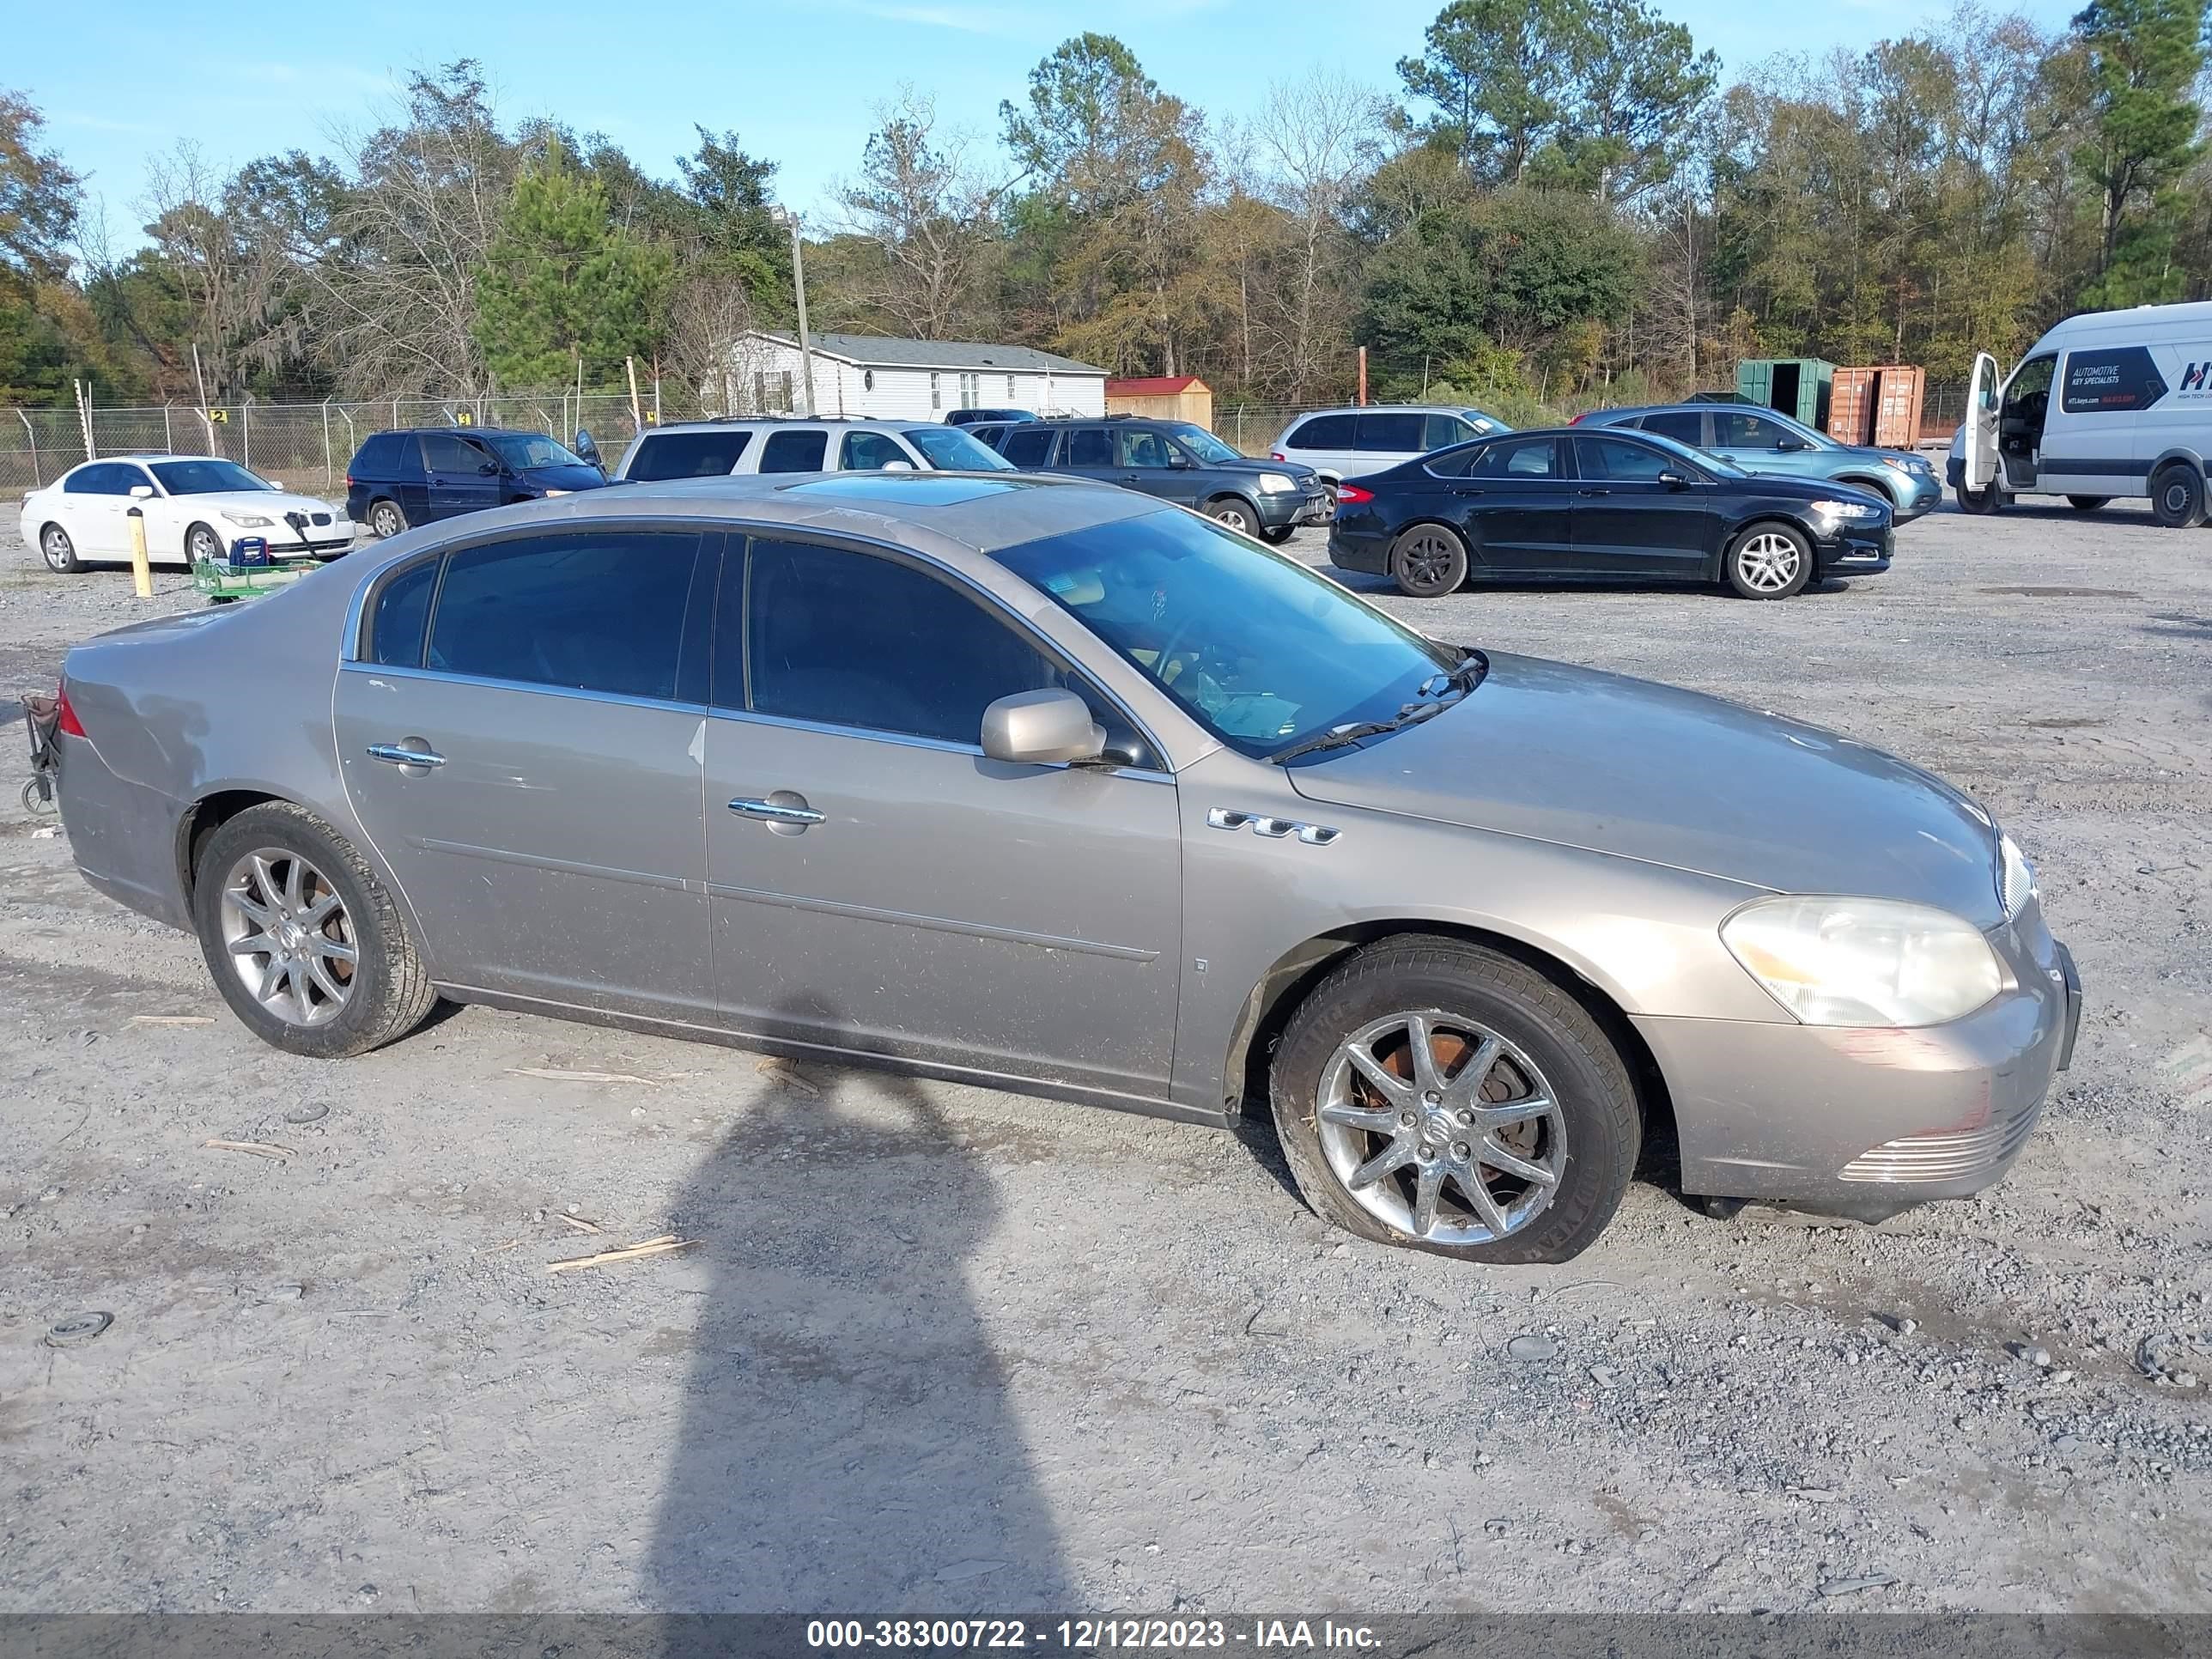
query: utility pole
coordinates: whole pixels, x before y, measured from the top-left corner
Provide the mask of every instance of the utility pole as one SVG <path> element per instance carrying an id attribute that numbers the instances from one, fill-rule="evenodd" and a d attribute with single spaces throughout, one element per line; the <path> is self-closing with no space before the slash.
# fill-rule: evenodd
<path id="1" fill-rule="evenodd" d="M 208 401 L 206 386 L 196 339 L 191 347 L 199 399 L 199 412 L 206 438 L 207 452 L 211 455 L 218 453 L 210 408 Z M 395 399 L 395 426 L 397 407 Z"/>
<path id="2" fill-rule="evenodd" d="M 799 349 L 801 355 L 800 389 L 797 413 L 811 418 L 815 413 L 812 380 L 811 345 L 807 319 L 799 216 L 787 209 L 771 209 L 772 215 L 787 226 L 790 233 Z"/>
<path id="3" fill-rule="evenodd" d="M 1366 346 L 1362 345 L 1358 348 L 1358 405 L 1364 407 L 1368 401 L 1368 354 Z"/>

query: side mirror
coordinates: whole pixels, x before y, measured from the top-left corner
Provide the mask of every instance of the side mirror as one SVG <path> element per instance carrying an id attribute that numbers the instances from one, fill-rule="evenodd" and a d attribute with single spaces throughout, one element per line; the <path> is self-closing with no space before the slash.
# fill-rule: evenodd
<path id="1" fill-rule="evenodd" d="M 1804 450 L 1809 447 L 1803 440 L 1792 436 L 1785 436 L 1778 441 L 1775 447 L 1778 453 L 1793 453 Z"/>
<path id="2" fill-rule="evenodd" d="M 480 475 L 491 476 L 500 473 L 502 469 L 496 461 L 487 460 L 480 464 L 477 470 Z"/>
<path id="3" fill-rule="evenodd" d="M 603 464 L 600 452 L 587 429 L 580 428 L 576 432 L 573 447 L 578 457 L 588 465 L 600 467 Z"/>
<path id="4" fill-rule="evenodd" d="M 150 485 L 143 483 L 131 486 L 129 491 L 130 497 L 136 500 L 151 499 L 155 493 Z"/>
<path id="5" fill-rule="evenodd" d="M 1048 689 L 1012 695 L 992 702 L 983 712 L 981 744 L 988 757 L 1002 762 L 1032 764 L 1079 762 L 1096 758 L 1104 747 L 1105 735 L 1081 697 L 1064 689 Z"/>
<path id="6" fill-rule="evenodd" d="M 1670 489 L 1678 489 L 1687 488 L 1691 483 L 1689 477 L 1679 471 L 1669 470 L 1658 474 L 1658 481 Z"/>
<path id="7" fill-rule="evenodd" d="M 911 462 L 902 459 L 893 459 L 884 463 L 879 470 L 887 472 L 910 472 L 916 470 Z"/>
<path id="8" fill-rule="evenodd" d="M 1188 469 L 1192 465 L 1191 459 L 1188 455 L 1178 450 L 1170 450 L 1168 459 L 1168 465 L 1170 469 Z"/>

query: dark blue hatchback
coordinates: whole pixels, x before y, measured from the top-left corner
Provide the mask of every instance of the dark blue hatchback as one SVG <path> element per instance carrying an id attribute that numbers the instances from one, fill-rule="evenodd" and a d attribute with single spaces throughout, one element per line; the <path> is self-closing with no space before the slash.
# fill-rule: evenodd
<path id="1" fill-rule="evenodd" d="M 379 432 L 365 441 L 347 468 L 347 500 L 349 515 L 380 537 L 392 536 L 409 527 L 477 510 L 602 486 L 607 481 L 599 469 L 543 434 L 491 428 L 441 427 Z"/>

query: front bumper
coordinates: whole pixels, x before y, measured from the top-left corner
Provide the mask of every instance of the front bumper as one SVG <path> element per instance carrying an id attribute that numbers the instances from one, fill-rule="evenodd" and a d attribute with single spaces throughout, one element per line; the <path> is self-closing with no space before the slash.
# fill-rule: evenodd
<path id="1" fill-rule="evenodd" d="M 1831 535 L 1816 540 L 1814 550 L 1818 571 L 1822 577 L 1844 577 L 1880 574 L 1890 568 L 1894 551 L 1894 530 L 1890 526 L 1875 529 L 1845 524 Z"/>
<path id="2" fill-rule="evenodd" d="M 1926 472 L 1900 473 L 1892 469 L 1891 477 L 1897 488 L 1897 501 L 1893 520 L 1898 525 L 1911 521 L 1931 511 L 1942 501 L 1945 483 L 1931 470 Z"/>
<path id="3" fill-rule="evenodd" d="M 1907 1030 L 1818 1028 L 1801 1024 L 1638 1016 L 1633 1021 L 1667 1083 L 1679 1132 L 1683 1190 L 1698 1195 L 1762 1200 L 1873 1221 L 1925 1200 L 1967 1196 L 2000 1180 L 2029 1140 L 2055 1074 L 2069 1062 L 2081 1014 L 2081 983 L 2069 952 L 2049 935 L 2033 902 L 2013 925 L 1990 936 L 2008 970 L 2008 988 L 1981 1010 L 1942 1025 Z"/>
<path id="4" fill-rule="evenodd" d="M 1334 498 L 1326 489 L 1316 485 L 1313 489 L 1298 492 L 1257 492 L 1256 504 L 1263 526 L 1269 529 L 1328 524 L 1334 516 Z"/>

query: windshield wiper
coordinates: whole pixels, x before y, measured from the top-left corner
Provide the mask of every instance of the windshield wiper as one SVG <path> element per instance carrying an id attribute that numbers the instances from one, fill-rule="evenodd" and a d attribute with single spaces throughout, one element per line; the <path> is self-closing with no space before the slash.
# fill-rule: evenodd
<path id="1" fill-rule="evenodd" d="M 1471 647 L 1461 647 L 1464 654 L 1451 670 L 1439 672 L 1423 682 L 1417 690 L 1423 696 L 1453 690 L 1465 695 L 1479 686 L 1488 672 L 1489 662 L 1484 653 Z"/>
<path id="2" fill-rule="evenodd" d="M 1282 764 L 1305 755 L 1356 744 L 1364 738 L 1392 732 L 1442 712 L 1446 705 L 1433 700 L 1406 703 L 1392 719 L 1360 721 L 1340 726 L 1304 738 L 1265 757 L 1269 763 Z"/>

